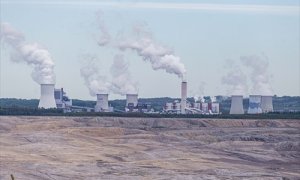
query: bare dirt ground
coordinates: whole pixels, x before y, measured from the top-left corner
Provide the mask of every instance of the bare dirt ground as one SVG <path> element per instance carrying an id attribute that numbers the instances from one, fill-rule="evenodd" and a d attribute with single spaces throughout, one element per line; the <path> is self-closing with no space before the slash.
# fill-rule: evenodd
<path id="1" fill-rule="evenodd" d="M 187 179 L 280 179 L 284 180 L 291 179 L 300 179 L 300 120 L 237 120 L 189 119 L 159 119 L 143 118 L 83 117 L 9 117 L 0 116 L 0 179 L 10 179 L 11 173 L 16 180 L 24 180 L 43 179 L 48 180 L 63 179 Z"/>

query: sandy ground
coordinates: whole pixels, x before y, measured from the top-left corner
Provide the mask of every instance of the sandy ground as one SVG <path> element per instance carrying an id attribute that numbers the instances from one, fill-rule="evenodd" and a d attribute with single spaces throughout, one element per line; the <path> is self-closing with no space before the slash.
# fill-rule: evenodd
<path id="1" fill-rule="evenodd" d="M 300 120 L 252 120 L 170 119 L 96 117 L 8 117 L 0 116 L 0 179 L 10 179 L 11 173 L 16 180 L 24 180 L 43 179 L 47 180 L 86 179 L 227 179 L 276 179 L 280 180 L 295 179 L 300 179 Z"/>

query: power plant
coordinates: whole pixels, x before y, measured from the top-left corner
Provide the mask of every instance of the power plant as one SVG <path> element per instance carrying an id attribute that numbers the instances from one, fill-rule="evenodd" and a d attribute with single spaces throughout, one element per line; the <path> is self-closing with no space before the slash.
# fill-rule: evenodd
<path id="1" fill-rule="evenodd" d="M 243 101 L 243 96 L 241 95 L 233 95 L 231 98 L 231 103 L 230 114 L 244 114 Z"/>
<path id="2" fill-rule="evenodd" d="M 56 108 L 63 109 L 63 112 L 83 112 L 81 111 L 90 112 L 132 112 L 155 113 L 155 111 L 151 108 L 151 104 L 147 103 L 139 103 L 138 98 L 138 94 L 126 94 L 126 101 L 125 110 L 119 109 L 115 109 L 109 105 L 108 96 L 110 95 L 106 93 L 97 94 L 96 104 L 93 108 L 89 107 L 73 106 L 72 101 L 66 94 L 63 89 L 64 88 L 56 89 L 54 88 L 54 84 L 41 84 L 41 95 L 38 107 L 47 109 L 50 108 Z M 181 85 L 181 98 L 171 103 L 171 102 L 166 103 L 163 109 L 162 113 L 173 114 L 202 114 L 207 115 L 214 114 L 218 114 L 222 113 L 220 110 L 220 100 L 216 101 L 217 97 L 216 98 L 207 96 L 204 98 L 200 98 L 200 101 L 189 101 L 187 98 L 187 82 L 182 80 Z M 273 112 L 273 102 L 272 96 L 255 95 L 249 95 L 249 105 L 247 111 L 248 114 L 260 114 L 264 113 Z M 245 114 L 242 95 L 232 95 L 230 109 L 229 114 Z"/>
<path id="3" fill-rule="evenodd" d="M 137 108 L 138 102 L 138 94 L 126 94 L 126 104 L 125 111 L 128 112 L 133 112 L 133 110 L 136 106 Z"/>
<path id="4" fill-rule="evenodd" d="M 260 114 L 262 113 L 261 104 L 261 96 L 259 95 L 250 95 L 249 98 L 249 103 L 248 114 Z"/>
<path id="5" fill-rule="evenodd" d="M 187 83 L 186 81 L 182 81 L 181 86 L 181 114 L 185 114 L 186 112 L 187 96 Z"/>
<path id="6" fill-rule="evenodd" d="M 261 105 L 262 113 L 274 112 L 273 111 L 273 97 L 271 96 L 262 96 L 261 99 Z"/>
<path id="7" fill-rule="evenodd" d="M 107 112 L 109 111 L 108 98 L 108 94 L 97 94 L 97 101 L 95 107 L 95 112 Z"/>
<path id="8" fill-rule="evenodd" d="M 39 103 L 38 108 L 43 108 L 47 109 L 52 108 L 57 108 L 54 96 L 54 84 L 42 84 L 40 85 L 41 89 L 41 94 Z"/>

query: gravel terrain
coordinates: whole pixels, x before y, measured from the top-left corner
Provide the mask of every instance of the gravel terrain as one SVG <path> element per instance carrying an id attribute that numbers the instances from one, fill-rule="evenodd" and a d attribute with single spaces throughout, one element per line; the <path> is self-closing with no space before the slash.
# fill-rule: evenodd
<path id="1" fill-rule="evenodd" d="M 170 119 L 136 118 L 98 117 L 48 117 L 0 116 L 0 180 L 10 180 L 11 173 L 16 180 L 33 180 L 37 179 L 52 180 L 83 179 L 197 179 L 249 179 L 253 180 L 260 179 L 276 179 L 281 180 L 300 179 L 300 120 L 236 120 L 202 119 Z"/>

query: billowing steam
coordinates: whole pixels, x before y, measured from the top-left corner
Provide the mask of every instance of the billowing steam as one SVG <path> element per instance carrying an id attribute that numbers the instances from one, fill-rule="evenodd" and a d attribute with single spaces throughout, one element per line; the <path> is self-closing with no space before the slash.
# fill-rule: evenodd
<path id="1" fill-rule="evenodd" d="M 122 95 L 129 94 L 136 94 L 137 92 L 137 83 L 136 83 L 132 81 L 130 73 L 128 69 L 129 65 L 124 59 L 124 56 L 120 54 L 116 54 L 118 55 L 115 55 L 113 63 L 110 69 L 111 74 L 112 76 L 111 89 L 114 93 Z"/>
<path id="2" fill-rule="evenodd" d="M 110 85 L 110 83 L 108 82 L 106 77 L 100 74 L 99 70 L 96 64 L 97 58 L 94 56 L 88 55 L 86 55 L 83 57 L 85 61 L 83 66 L 81 67 L 80 72 L 82 77 L 84 78 L 85 84 L 88 88 L 91 96 L 95 96 L 96 94 L 103 93 L 108 93 Z"/>
<path id="3" fill-rule="evenodd" d="M 247 80 L 250 79 L 252 87 L 250 91 L 251 94 L 260 95 L 272 95 L 273 93 L 272 88 L 270 84 L 270 76 L 268 70 L 269 65 L 268 60 L 266 56 L 261 57 L 256 55 L 250 56 L 244 56 L 240 57 L 240 61 L 241 65 L 237 64 L 233 61 L 226 63 L 231 64 L 229 72 L 222 78 L 222 82 L 232 88 L 228 89 L 230 94 L 238 95 L 242 95 L 247 94 L 248 90 L 248 85 Z M 243 72 L 247 70 L 251 70 L 249 76 L 248 76 Z"/>
<path id="4" fill-rule="evenodd" d="M 48 50 L 36 43 L 29 43 L 25 42 L 25 38 L 23 34 L 15 29 L 8 23 L 1 23 L 1 30 L 0 37 L 3 41 L 11 46 L 15 51 L 11 56 L 11 61 L 18 62 L 25 61 L 28 65 L 33 66 L 33 70 L 32 75 L 33 80 L 40 84 L 55 84 L 54 63 Z"/>
<path id="5" fill-rule="evenodd" d="M 238 95 L 242 95 L 247 94 L 248 91 L 247 78 L 246 74 L 244 73 L 239 65 L 234 64 L 234 62 L 229 60 L 228 59 L 226 65 L 230 65 L 229 68 L 230 69 L 228 73 L 224 76 L 222 78 L 222 83 L 228 86 L 229 88 L 227 93 L 229 94 Z"/>
<path id="6" fill-rule="evenodd" d="M 181 62 L 180 57 L 176 56 L 171 50 L 155 42 L 153 38 L 147 33 L 136 32 L 137 37 L 135 39 L 131 39 L 125 40 L 120 43 L 119 44 L 119 49 L 121 50 L 125 50 L 130 49 L 136 52 L 140 56 L 141 56 L 143 60 L 151 63 L 152 67 L 152 69 L 157 70 L 162 69 L 171 74 L 176 74 L 179 78 L 184 78 L 186 71 L 184 64 Z M 138 29 L 139 32 L 142 29 Z"/>
<path id="7" fill-rule="evenodd" d="M 103 17 L 103 13 L 102 11 L 98 11 L 96 14 L 97 19 L 97 23 L 98 23 L 101 34 L 99 38 L 97 40 L 98 45 L 100 46 L 104 46 L 108 45 L 111 40 L 111 37 L 104 22 Z"/>
<path id="8" fill-rule="evenodd" d="M 268 69 L 269 65 L 267 57 L 265 56 L 260 57 L 260 56 L 253 55 L 251 56 L 245 56 L 241 57 L 241 61 L 246 67 L 250 69 L 251 73 L 250 72 L 250 77 L 252 84 L 252 88 L 251 90 L 252 94 L 267 95 L 272 95 L 273 93 L 272 86 L 271 88 L 270 81 L 270 77 L 268 73 Z"/>

